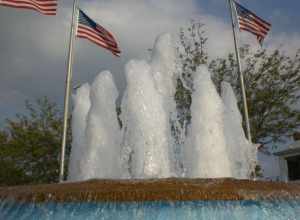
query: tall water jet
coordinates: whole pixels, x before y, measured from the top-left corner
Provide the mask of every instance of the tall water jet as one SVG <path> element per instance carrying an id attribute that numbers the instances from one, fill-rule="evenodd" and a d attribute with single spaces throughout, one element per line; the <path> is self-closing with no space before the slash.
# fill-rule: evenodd
<path id="1" fill-rule="evenodd" d="M 170 34 L 163 34 L 156 39 L 150 62 L 142 61 L 131 61 L 126 68 L 126 74 L 128 87 L 123 98 L 122 111 L 122 120 L 124 123 L 124 128 L 123 151 L 122 155 L 123 161 L 127 160 L 129 164 L 123 163 L 123 166 L 128 168 L 129 170 L 125 176 L 131 176 L 137 178 L 147 178 L 176 176 L 174 165 L 174 146 L 171 133 L 171 118 L 176 109 L 174 100 L 176 76 L 175 75 L 175 52 L 173 40 Z"/>
<path id="2" fill-rule="evenodd" d="M 165 34 L 158 37 L 152 51 L 152 57 L 148 62 L 132 60 L 126 66 L 126 71 L 127 88 L 123 96 L 121 110 L 122 131 L 120 131 L 116 113 L 115 102 L 118 94 L 110 73 L 105 71 L 96 78 L 91 88 L 90 97 L 86 94 L 87 103 L 91 99 L 91 104 L 75 105 L 74 134 L 79 137 L 74 139 L 70 167 L 70 180 L 82 180 L 92 178 L 161 178 L 173 176 L 200 177 L 204 178 L 223 177 L 249 178 L 256 161 L 256 148 L 246 140 L 242 127 L 242 119 L 237 106 L 236 100 L 231 87 L 227 83 L 222 84 L 222 100 L 210 78 L 210 74 L 205 66 L 201 66 L 193 78 L 193 87 L 191 112 L 192 118 L 187 137 L 185 139 L 185 131 L 181 133 L 181 142 L 175 141 L 174 134 L 176 122 L 176 106 L 174 98 L 176 90 L 176 82 L 178 77 L 175 62 L 176 58 L 171 35 Z M 77 148 L 79 153 L 73 153 Z M 87 106 L 91 105 L 89 111 Z"/>
<path id="3" fill-rule="evenodd" d="M 171 34 L 163 34 L 157 38 L 154 45 L 150 63 L 151 67 L 151 72 L 155 81 L 155 85 L 159 93 L 164 97 L 164 101 L 168 103 L 165 104 L 171 104 L 171 106 L 164 106 L 168 109 L 173 110 L 175 104 L 174 99 L 175 90 L 176 84 L 176 64 L 175 66 L 176 54 L 174 44 Z"/>
<path id="4" fill-rule="evenodd" d="M 88 83 L 81 85 L 81 87 L 77 89 L 76 93 L 73 97 L 74 108 L 72 116 L 72 135 L 73 133 L 72 142 L 72 147 L 70 157 L 68 175 L 68 180 L 75 181 L 82 180 L 86 172 L 85 167 L 85 163 L 83 160 L 83 155 L 85 154 L 86 148 L 85 129 L 86 131 L 86 120 L 87 116 L 90 106 L 90 87 Z"/>
<path id="5" fill-rule="evenodd" d="M 156 88 L 159 94 L 161 94 L 165 111 L 169 118 L 169 124 L 165 125 L 169 127 L 166 129 L 170 132 L 167 135 L 169 140 L 169 144 L 168 148 L 170 161 L 170 168 L 173 176 L 177 176 L 181 175 L 179 167 L 180 153 L 179 149 L 177 149 L 176 142 L 173 135 L 172 136 L 171 127 L 175 125 L 177 121 L 177 115 L 175 99 L 176 86 L 178 75 L 177 67 L 176 62 L 176 58 L 175 43 L 173 39 L 171 34 L 166 33 L 157 37 L 155 41 L 153 49 L 150 63 L 151 69 L 151 73 L 153 76 Z"/>
<path id="6" fill-rule="evenodd" d="M 127 94 L 123 102 L 123 107 L 124 111 L 122 117 L 124 120 L 124 146 L 130 151 L 126 151 L 130 154 L 130 173 L 133 178 L 161 178 L 170 176 L 170 166 L 168 149 L 169 145 L 168 134 L 169 133 L 168 126 L 169 121 L 163 105 L 163 99 L 160 93 L 156 90 L 150 66 L 144 61 L 130 61 L 126 67 L 127 89 Z"/>
<path id="7" fill-rule="evenodd" d="M 118 96 L 118 92 L 113 81 L 112 75 L 107 70 L 98 75 L 91 86 L 90 95 L 91 105 L 87 117 L 87 125 L 85 133 L 86 137 L 85 155 L 83 159 L 85 164 L 85 173 L 83 179 L 98 178 L 119 178 L 121 175 L 120 154 L 121 150 L 120 146 L 121 140 L 121 135 L 116 112 L 116 105 L 115 103 Z"/>
<path id="8" fill-rule="evenodd" d="M 188 139 L 185 146 L 185 157 L 186 175 L 190 178 L 208 178 L 231 177 L 233 176 L 231 169 L 224 131 L 224 125 L 223 121 L 224 113 L 224 108 L 223 103 L 211 79 L 210 74 L 206 66 L 200 66 L 197 70 L 197 74 L 194 80 L 194 91 L 192 95 L 192 103 L 191 107 L 192 121 L 188 136 Z"/>
<path id="9" fill-rule="evenodd" d="M 228 154 L 230 157 L 231 165 L 231 169 L 233 173 L 233 177 L 242 179 L 246 179 L 250 178 L 253 171 L 257 162 L 257 149 L 255 145 L 250 143 L 246 138 L 242 125 L 242 117 L 239 110 L 237 105 L 237 101 L 233 90 L 230 84 L 226 82 L 221 82 L 221 94 L 225 107 L 225 119 L 224 117 L 225 135 L 227 144 Z"/>

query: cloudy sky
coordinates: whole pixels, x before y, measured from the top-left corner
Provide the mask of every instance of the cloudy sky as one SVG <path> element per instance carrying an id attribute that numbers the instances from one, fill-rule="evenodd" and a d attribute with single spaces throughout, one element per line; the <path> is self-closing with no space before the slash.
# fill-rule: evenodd
<path id="1" fill-rule="evenodd" d="M 192 18 L 206 24 L 207 34 L 209 38 L 208 47 L 209 54 L 213 57 L 222 56 L 233 50 L 233 46 L 228 8 L 226 4 L 227 0 L 79 0 L 79 6 L 92 18 L 115 34 L 123 52 L 121 58 L 116 58 L 103 49 L 83 39 L 77 39 L 75 43 L 74 85 L 92 81 L 96 74 L 107 69 L 112 72 L 121 94 L 126 85 L 124 78 L 124 66 L 131 58 L 146 58 L 150 55 L 147 49 L 151 48 L 157 35 L 164 32 L 177 33 L 179 28 L 187 24 Z M 33 11 L 16 9 L 0 6 L 0 23 L 1 27 L 0 44 L 0 125 L 3 125 L 5 118 L 14 116 L 16 112 L 24 112 L 24 103 L 26 99 L 33 100 L 43 96 L 47 96 L 62 106 L 64 95 L 64 86 L 66 71 L 66 66 L 72 4 L 71 0 L 59 1 L 59 7 L 57 16 L 43 16 Z M 279 0 L 240 0 L 239 2 L 271 22 L 273 26 L 272 31 L 265 43 L 265 47 L 272 48 L 280 48 L 288 53 L 294 53 L 296 48 L 300 48 L 300 15 L 298 11 L 300 7 L 300 2 L 296 0 L 283 1 Z M 256 46 L 255 38 L 247 34 L 241 34 L 241 42 L 250 43 Z"/>

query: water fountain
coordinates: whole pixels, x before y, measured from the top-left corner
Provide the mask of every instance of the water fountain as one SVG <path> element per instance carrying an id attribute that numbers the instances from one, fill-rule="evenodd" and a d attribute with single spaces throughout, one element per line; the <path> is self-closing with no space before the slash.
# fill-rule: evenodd
<path id="1" fill-rule="evenodd" d="M 244 179 L 250 178 L 251 169 L 256 162 L 256 147 L 246 140 L 242 127 L 242 120 L 237 106 L 236 99 L 230 84 L 223 82 L 221 97 L 217 92 L 206 66 L 201 66 L 197 69 L 194 81 L 191 110 L 192 120 L 187 137 L 183 137 L 182 156 L 177 156 L 174 147 L 174 141 L 171 132 L 171 123 L 172 115 L 176 115 L 176 104 L 174 99 L 176 83 L 176 78 L 180 77 L 176 68 L 175 62 L 176 56 L 171 35 L 167 34 L 158 37 L 155 44 L 152 57 L 149 61 L 139 60 L 132 60 L 127 64 L 125 69 L 127 84 L 127 88 L 122 100 L 121 116 L 123 127 L 121 131 L 118 126 L 118 120 L 115 111 L 115 103 L 118 95 L 111 74 L 107 71 L 100 73 L 91 86 L 85 85 L 79 88 L 74 98 L 75 108 L 73 114 L 73 132 L 77 135 L 74 139 L 70 162 L 69 180 L 87 180 L 93 178 L 105 178 L 114 179 L 119 178 L 139 179 L 177 177 L 200 178 L 213 178 L 228 177 Z M 182 158 L 181 162 L 184 166 L 184 174 L 175 168 L 175 156 Z"/>
<path id="2" fill-rule="evenodd" d="M 191 111 L 192 119 L 186 135 L 181 136 L 180 146 L 176 146 L 171 130 L 171 123 L 176 123 L 176 104 L 174 99 L 176 78 L 180 76 L 175 60 L 176 56 L 171 35 L 165 34 L 157 37 L 150 61 L 132 59 L 125 67 L 127 86 L 122 99 L 121 112 L 122 130 L 119 124 L 116 112 L 116 101 L 119 95 L 110 72 L 106 71 L 100 73 L 91 85 L 85 84 L 78 89 L 73 97 L 74 103 L 72 127 L 74 135 L 70 160 L 68 181 L 60 184 L 0 188 L 0 219 L 114 219 L 286 219 L 297 219 L 300 215 L 300 185 L 295 183 L 277 183 L 248 180 L 256 163 L 256 147 L 246 140 L 242 126 L 242 120 L 232 88 L 228 83 L 223 82 L 221 88 L 221 96 L 217 91 L 212 81 L 207 67 L 201 66 L 197 69 L 194 80 Z M 183 168 L 179 169 L 176 163 L 179 161 Z"/>

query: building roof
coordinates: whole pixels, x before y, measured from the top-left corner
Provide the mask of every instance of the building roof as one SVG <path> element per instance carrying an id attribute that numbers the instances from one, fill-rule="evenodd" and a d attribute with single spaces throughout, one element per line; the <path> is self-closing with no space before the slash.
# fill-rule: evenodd
<path id="1" fill-rule="evenodd" d="M 274 153 L 274 155 L 279 156 L 287 157 L 292 156 L 300 155 L 300 140 L 298 141 L 296 141 L 290 145 L 289 146 L 288 148 Z"/>

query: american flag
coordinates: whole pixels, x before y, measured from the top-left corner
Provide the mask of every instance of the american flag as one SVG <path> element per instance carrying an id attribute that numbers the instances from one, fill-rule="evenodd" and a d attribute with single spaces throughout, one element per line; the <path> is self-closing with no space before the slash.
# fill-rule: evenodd
<path id="1" fill-rule="evenodd" d="M 48 15 L 56 15 L 57 5 L 57 0 L 0 0 L 0 5 L 8 6 L 10 7 L 19 8 L 32 9 L 37 11 L 43 14 Z"/>
<path id="2" fill-rule="evenodd" d="M 121 51 L 120 50 L 116 41 L 112 33 L 108 31 L 88 17 L 83 11 L 79 9 L 78 24 L 77 30 L 77 34 L 76 34 L 78 37 L 85 38 L 102 47 L 110 51 L 111 52 L 116 56 L 120 56 Z"/>
<path id="3" fill-rule="evenodd" d="M 234 1 L 235 6 L 237 14 L 237 16 L 239 27 L 240 30 L 244 30 L 249 32 L 255 35 L 257 38 L 260 44 L 262 44 L 264 39 L 267 35 L 271 28 L 271 24 L 259 17 L 255 14 L 238 3 Z"/>

